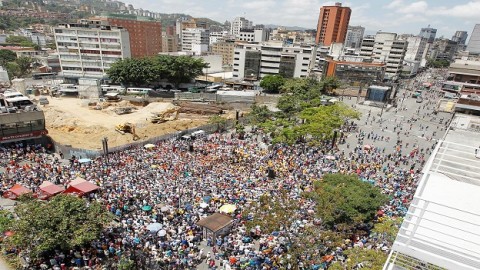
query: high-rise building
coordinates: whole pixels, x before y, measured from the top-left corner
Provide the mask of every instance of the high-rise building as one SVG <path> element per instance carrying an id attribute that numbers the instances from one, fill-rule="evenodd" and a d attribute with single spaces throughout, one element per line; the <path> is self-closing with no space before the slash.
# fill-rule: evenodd
<path id="1" fill-rule="evenodd" d="M 469 51 L 469 53 L 476 54 L 480 54 L 480 24 L 476 24 L 470 37 L 467 47 L 467 51 Z"/>
<path id="2" fill-rule="evenodd" d="M 131 53 L 131 58 L 139 58 L 156 55 L 162 51 L 162 27 L 160 22 L 149 17 L 145 17 L 133 15 L 117 14 L 105 14 L 101 16 L 103 17 L 108 25 L 117 26 L 122 27 L 128 31 L 130 39 Z"/>
<path id="3" fill-rule="evenodd" d="M 182 42 L 181 40 L 182 51 L 190 51 L 196 54 L 200 54 L 208 51 L 209 41 L 209 30 L 202 28 L 188 28 L 182 31 Z"/>
<path id="4" fill-rule="evenodd" d="M 322 44 L 328 46 L 334 43 L 344 43 L 346 36 L 351 13 L 351 9 L 348 7 L 342 7 L 342 3 L 337 3 L 333 6 L 324 6 L 320 9 L 320 13 L 318 21 L 316 39 L 317 44 Z"/>
<path id="5" fill-rule="evenodd" d="M 407 48 L 406 54 L 404 59 L 408 61 L 421 61 L 425 50 L 426 49 L 427 41 L 426 39 L 418 36 L 411 36 L 406 39 L 408 43 Z"/>
<path id="6" fill-rule="evenodd" d="M 314 46 L 299 46 L 285 45 L 279 42 L 274 43 L 252 44 L 244 44 L 240 43 L 236 45 L 234 53 L 233 68 L 233 77 L 239 79 L 248 78 L 252 80 L 257 80 L 267 75 L 278 74 L 284 77 L 289 78 L 307 77 L 310 73 L 315 61 L 315 50 Z"/>
<path id="7" fill-rule="evenodd" d="M 258 28 L 260 29 L 241 29 L 239 33 L 239 34 L 236 35 L 236 40 L 240 41 L 253 42 L 257 43 L 266 41 L 268 40 L 269 32 L 262 28 Z"/>
<path id="8" fill-rule="evenodd" d="M 54 33 L 56 45 L 63 77 L 75 79 L 84 77 L 101 79 L 106 76 L 106 71 L 112 64 L 118 60 L 131 57 L 130 42 L 128 30 L 118 27 L 103 25 L 79 24 L 62 24 L 54 28 Z"/>
<path id="9" fill-rule="evenodd" d="M 243 17 L 236 17 L 231 23 L 231 27 L 230 34 L 235 35 L 235 36 L 239 34 L 241 29 L 252 29 L 253 27 L 253 23 Z"/>
<path id="10" fill-rule="evenodd" d="M 365 28 L 361 26 L 348 26 L 348 28 L 344 45 L 346 46 L 344 47 L 355 48 L 360 48 L 361 44 L 362 41 L 364 36 Z"/>
<path id="11" fill-rule="evenodd" d="M 467 31 L 455 31 L 457 32 L 453 35 L 451 40 L 455 42 L 457 42 L 458 45 L 465 45 L 468 35 Z"/>
<path id="12" fill-rule="evenodd" d="M 408 42 L 405 40 L 399 40 L 396 33 L 381 32 L 377 32 L 374 38 L 370 36 L 365 37 L 362 44 L 360 55 L 365 57 L 374 63 L 386 63 L 385 79 L 394 80 L 399 78 L 401 74 L 403 62 L 407 48 Z"/>
<path id="13" fill-rule="evenodd" d="M 427 39 L 427 43 L 433 43 L 434 39 L 435 40 L 437 29 L 432 28 L 429 26 L 426 28 L 421 28 L 421 30 L 419 34 L 419 36 Z"/>

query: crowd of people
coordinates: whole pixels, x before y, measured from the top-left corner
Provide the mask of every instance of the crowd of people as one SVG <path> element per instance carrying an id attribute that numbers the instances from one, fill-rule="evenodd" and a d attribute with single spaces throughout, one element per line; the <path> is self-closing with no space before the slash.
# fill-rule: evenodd
<path id="1" fill-rule="evenodd" d="M 263 194 L 275 195 L 280 191 L 286 191 L 290 198 L 299 200 L 303 191 L 309 189 L 314 181 L 329 173 L 357 174 L 361 180 L 378 187 L 390 200 L 379 210 L 377 216 L 400 217 L 405 215 L 421 174 L 422 166 L 436 144 L 431 140 L 421 145 L 406 145 L 397 129 L 409 123 L 405 120 L 383 128 L 395 129 L 392 138 L 359 129 L 353 122 L 345 126 L 343 136 L 355 136 L 358 144 L 350 146 L 343 137 L 339 140 L 347 145 L 342 150 L 328 142 L 315 148 L 301 143 L 294 145 L 270 145 L 270 137 L 260 132 L 251 132 L 241 139 L 231 133 L 213 134 L 192 141 L 173 139 L 159 142 L 152 148 L 138 147 L 96 158 L 90 162 L 80 163 L 78 158 L 69 162 L 39 146 L 18 144 L 0 148 L 0 163 L 4 169 L 0 176 L 0 191 L 5 192 L 15 184 L 19 183 L 35 192 L 43 181 L 47 180 L 66 187 L 75 177 L 81 177 L 99 186 L 99 191 L 86 195 L 88 199 L 100 202 L 116 217 L 116 223 L 88 247 L 80 247 L 76 250 L 60 251 L 34 267 L 46 269 L 67 269 L 71 267 L 95 269 L 117 265 L 125 258 L 132 259 L 141 267 L 152 269 L 195 269 L 202 264 L 211 269 L 286 269 L 292 267 L 285 254 L 288 247 L 286 234 L 294 234 L 300 231 L 303 223 L 314 223 L 314 215 L 308 215 L 315 207 L 313 202 L 300 203 L 299 223 L 293 222 L 294 228 L 286 228 L 274 235 L 262 233 L 262 228 L 258 227 L 253 231 L 247 231 L 243 211 Z M 197 221 L 217 211 L 225 204 L 233 204 L 237 209 L 230 214 L 234 221 L 234 226 L 228 235 L 214 239 L 209 236 L 205 238 Z M 330 255 L 342 259 L 342 250 L 355 246 L 374 248 L 388 252 L 389 245 L 365 235 L 351 241 L 335 250 L 329 250 L 315 258 L 302 258 L 300 264 L 304 269 L 322 269 L 330 262 L 321 255 Z M 376 147 L 375 142 L 386 142 L 391 140 L 396 141 L 392 147 Z M 149 229 L 149 224 L 160 224 L 155 230 Z M 435 132 L 440 130 L 426 127 L 424 131 Z M 275 177 L 270 176 L 267 171 L 274 171 Z M 369 116 L 366 121 L 378 121 Z M 434 105 L 426 103 L 426 107 Z"/>

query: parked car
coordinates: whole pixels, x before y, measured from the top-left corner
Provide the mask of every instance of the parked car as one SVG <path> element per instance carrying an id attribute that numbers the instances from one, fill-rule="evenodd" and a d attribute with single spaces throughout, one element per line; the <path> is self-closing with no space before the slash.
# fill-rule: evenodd
<path id="1" fill-rule="evenodd" d="M 49 102 L 47 98 L 48 97 L 43 97 L 43 96 L 39 98 L 39 104 L 41 105 L 45 105 L 49 104 Z"/>

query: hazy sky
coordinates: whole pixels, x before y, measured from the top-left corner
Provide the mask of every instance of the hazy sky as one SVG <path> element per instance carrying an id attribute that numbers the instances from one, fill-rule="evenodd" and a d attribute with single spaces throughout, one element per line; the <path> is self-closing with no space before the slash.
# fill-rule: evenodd
<path id="1" fill-rule="evenodd" d="M 344 6 L 349 6 L 352 10 L 350 25 L 363 25 L 368 33 L 373 33 L 379 30 L 392 32 L 418 34 L 421 28 L 430 25 L 438 29 L 437 37 L 442 35 L 449 38 L 458 30 L 464 30 L 470 34 L 475 24 L 480 22 L 480 0 L 426 0 L 422 1 L 402 0 L 350 0 L 342 2 Z M 290 26 L 299 26 L 312 29 L 316 27 L 320 7 L 324 5 L 333 5 L 336 1 L 304 0 L 164 0 L 125 0 L 127 4 L 133 4 L 135 8 L 140 8 L 163 13 L 183 13 L 198 17 L 207 17 L 222 22 L 241 16 L 253 21 L 254 24 L 274 24 Z"/>

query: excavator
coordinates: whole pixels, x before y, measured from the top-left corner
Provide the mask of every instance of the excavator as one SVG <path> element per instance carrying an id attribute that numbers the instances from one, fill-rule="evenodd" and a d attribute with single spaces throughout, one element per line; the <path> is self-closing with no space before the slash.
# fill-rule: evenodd
<path id="1" fill-rule="evenodd" d="M 131 133 L 133 136 L 133 140 L 136 141 L 141 138 L 136 134 L 135 129 L 135 125 L 127 122 L 128 123 L 119 124 L 115 126 L 115 130 L 121 134 L 124 135 L 127 133 Z"/>
<path id="2" fill-rule="evenodd" d="M 163 122 L 176 120 L 178 119 L 179 111 L 179 107 L 176 107 L 169 109 L 160 113 L 153 113 L 153 115 L 151 118 L 151 122 L 154 123 L 163 123 Z"/>

